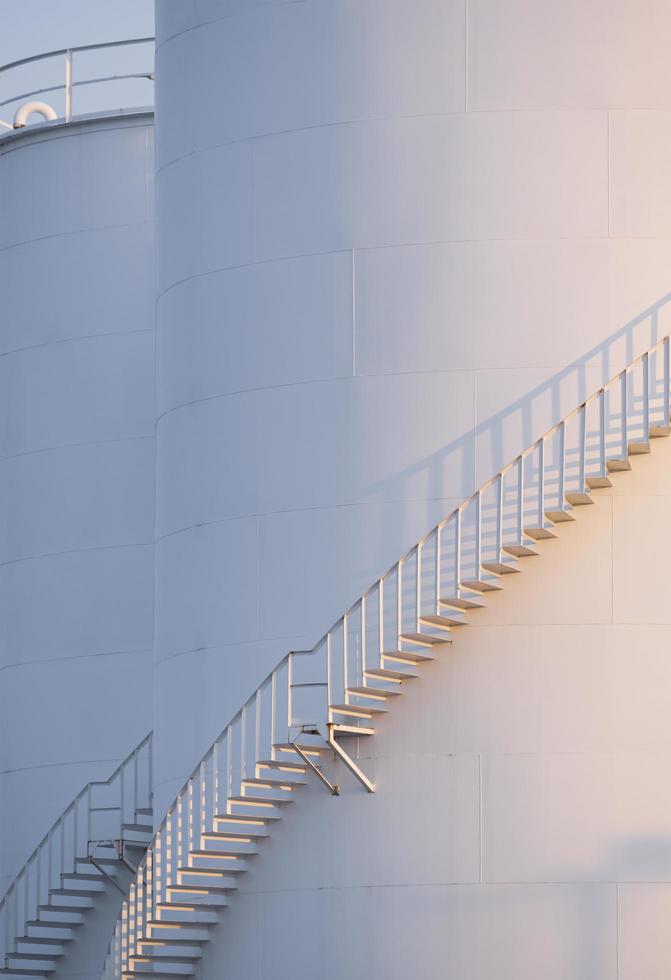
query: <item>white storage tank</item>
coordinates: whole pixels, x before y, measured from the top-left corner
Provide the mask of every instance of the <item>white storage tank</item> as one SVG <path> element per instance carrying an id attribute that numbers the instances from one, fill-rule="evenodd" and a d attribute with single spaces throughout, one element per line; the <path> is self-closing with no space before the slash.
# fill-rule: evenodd
<path id="1" fill-rule="evenodd" d="M 547 0 L 311 0 L 299 3 L 162 0 L 157 6 L 158 380 L 155 701 L 157 812 L 162 810 L 223 723 L 287 649 L 309 647 L 348 604 L 439 518 L 622 365 L 651 332 L 629 321 L 668 290 L 671 259 L 669 0 L 596 0 L 558 5 Z"/>
<path id="2" fill-rule="evenodd" d="M 153 113 L 139 112 L 40 125 L 6 134 L 0 143 L 0 604 L 0 796 L 2 803 L 0 866 L 3 886 L 7 886 L 47 829 L 90 778 L 105 778 L 151 728 L 151 704 L 154 459 L 153 417 L 154 313 Z"/>

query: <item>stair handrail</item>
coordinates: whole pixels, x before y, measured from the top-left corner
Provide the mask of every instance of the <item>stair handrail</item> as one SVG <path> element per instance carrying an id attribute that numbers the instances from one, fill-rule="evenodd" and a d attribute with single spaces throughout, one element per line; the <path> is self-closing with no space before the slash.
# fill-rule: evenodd
<path id="1" fill-rule="evenodd" d="M 267 676 L 219 734 L 178 791 L 145 852 L 118 919 L 106 959 L 104 980 L 119 980 L 159 902 L 165 900 L 172 875 L 196 839 L 213 825 L 214 817 L 225 812 L 221 808 L 264 759 L 274 759 L 278 743 L 290 744 L 302 731 L 317 732 L 326 737 L 336 706 L 355 706 L 351 689 L 366 686 L 367 672 L 382 663 L 384 652 L 418 645 L 416 635 L 439 636 L 441 629 L 426 617 L 439 617 L 443 606 L 462 609 L 487 582 L 482 569 L 505 564 L 504 530 L 512 528 L 510 547 L 524 548 L 529 538 L 548 536 L 548 513 L 565 514 L 570 484 L 576 497 L 588 492 L 588 468 L 595 468 L 591 479 L 607 480 L 610 460 L 628 458 L 629 439 L 641 429 L 648 440 L 652 416 L 661 414 L 663 426 L 668 431 L 670 419 L 670 336 L 667 332 L 484 483 L 400 557 L 387 571 L 343 613 L 309 651 L 290 651 Z M 568 466 L 568 428 L 577 421 L 576 465 Z M 658 311 L 671 302 L 671 293 L 647 309 L 655 336 L 658 332 Z M 424 585 L 423 552 L 433 544 L 429 590 Z M 642 387 L 642 415 L 636 413 L 635 380 L 640 368 Z M 558 465 L 553 467 L 546 450 L 553 439 L 558 443 Z M 446 560 L 446 531 L 455 532 L 451 560 Z M 516 475 L 512 505 L 506 477 Z M 354 716 L 351 729 L 365 731 Z M 451 592 L 442 591 L 449 572 Z M 487 491 L 495 491 L 494 501 L 486 501 Z M 613 436 L 618 457 L 611 456 Z M 587 418 L 594 407 L 596 418 Z"/>
<path id="2" fill-rule="evenodd" d="M 76 795 L 41 839 L 15 877 L 0 901 L 0 964 L 4 962 L 4 958 L 15 951 L 16 940 L 24 936 L 26 923 L 37 918 L 38 905 L 47 903 L 51 888 L 60 887 L 62 875 L 74 872 L 78 861 L 92 856 L 91 845 L 101 841 L 122 841 L 124 823 L 134 823 L 136 810 L 151 807 L 152 793 L 152 735 L 150 731 L 142 740 L 114 770 L 106 780 L 90 780 Z M 104 837 L 95 837 L 95 813 L 118 814 L 118 819 L 104 823 Z M 95 804 L 94 795 L 96 789 L 115 787 L 115 795 L 102 806 Z M 140 776 L 140 763 L 146 757 L 147 772 L 143 781 Z M 54 862 L 55 851 L 60 861 Z"/>

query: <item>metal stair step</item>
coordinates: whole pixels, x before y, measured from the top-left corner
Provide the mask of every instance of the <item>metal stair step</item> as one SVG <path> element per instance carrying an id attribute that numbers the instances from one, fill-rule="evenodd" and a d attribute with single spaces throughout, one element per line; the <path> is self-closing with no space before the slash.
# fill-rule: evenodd
<path id="1" fill-rule="evenodd" d="M 382 680 L 390 682 L 396 682 L 401 683 L 406 680 L 420 677 L 417 672 L 410 670 L 402 670 L 387 668 L 373 668 L 375 669 L 366 670 L 364 676 L 373 680 Z"/>
<path id="2" fill-rule="evenodd" d="M 79 925 L 83 923 L 85 913 L 89 911 L 89 907 L 85 907 L 87 908 L 62 905 L 56 906 L 50 905 L 38 906 L 38 919 L 41 924 L 52 922 L 64 927 L 68 927 Z"/>
<path id="3" fill-rule="evenodd" d="M 258 787 L 270 790 L 282 790 L 286 793 L 293 792 L 294 788 L 305 784 L 305 780 L 297 780 L 290 778 L 287 774 L 287 778 L 278 777 L 273 779 L 268 777 L 264 778 L 259 776 L 246 778 L 241 781 L 242 786 Z"/>
<path id="4" fill-rule="evenodd" d="M 630 441 L 627 448 L 629 455 L 635 455 L 650 454 L 650 445 L 649 441 Z"/>
<path id="5" fill-rule="evenodd" d="M 137 956 L 131 955 L 129 959 L 130 970 L 145 975 L 154 975 L 158 972 L 164 972 L 173 975 L 192 975 L 195 971 L 195 961 L 188 957 L 158 957 L 151 955 L 141 955 Z"/>
<path id="6" fill-rule="evenodd" d="M 307 776 L 305 769 L 298 770 L 287 767 L 281 768 L 278 766 L 274 767 L 270 767 L 263 763 L 257 763 L 256 767 L 259 783 L 274 785 L 288 784 L 294 786 L 301 786 L 306 784 Z M 260 770 L 267 770 L 266 773 L 260 774 Z"/>
<path id="7" fill-rule="evenodd" d="M 264 768 L 276 771 L 285 772 L 290 775 L 304 775 L 308 773 L 308 767 L 303 763 L 295 763 L 288 760 L 274 759 L 269 760 L 264 760 L 257 763 L 257 768 Z"/>
<path id="8" fill-rule="evenodd" d="M 65 939 L 54 938 L 34 937 L 23 936 L 16 939 L 15 942 L 17 952 L 40 952 L 44 954 L 53 954 L 57 956 L 62 956 L 66 951 L 66 944 L 72 941 L 73 936 Z"/>
<path id="9" fill-rule="evenodd" d="M 484 593 L 496 591 L 499 591 L 503 588 L 495 582 L 490 580 L 475 579 L 475 580 L 462 581 L 461 585 L 466 589 L 473 592 Z"/>
<path id="10" fill-rule="evenodd" d="M 351 736 L 366 736 L 375 734 L 375 728 L 344 724 L 332 724 L 332 730 L 336 735 Z"/>
<path id="11" fill-rule="evenodd" d="M 34 934 L 35 938 L 42 938 L 67 939 L 74 938 L 76 930 L 81 923 L 69 923 L 47 922 L 36 920 L 30 920 L 25 923 L 28 939 Z"/>
<path id="12" fill-rule="evenodd" d="M 257 796 L 252 792 L 242 794 L 229 797 L 227 801 L 231 804 L 246 805 L 284 805 L 295 802 L 293 796 L 288 792 L 283 792 L 276 790 L 263 789 L 259 787 L 259 792 Z"/>
<path id="13" fill-rule="evenodd" d="M 0 969 L 0 976 L 6 977 L 10 980 L 44 980 L 48 973 L 44 972 L 39 972 L 33 969 L 13 969 L 5 967 Z"/>
<path id="14" fill-rule="evenodd" d="M 575 521 L 575 517 L 570 510 L 562 509 L 558 509 L 554 510 L 549 510 L 545 511 L 546 518 L 554 524 L 565 523 Z"/>
<path id="15" fill-rule="evenodd" d="M 225 833 L 211 831 L 201 834 L 201 845 L 205 842 L 209 842 L 212 846 L 203 848 L 204 851 L 216 853 L 221 850 L 227 853 L 242 855 L 258 853 L 258 847 L 254 839 L 234 838 Z"/>
<path id="16" fill-rule="evenodd" d="M 594 499 L 589 492 L 581 492 L 578 491 L 574 492 L 569 492 L 565 494 L 565 500 L 572 506 L 582 506 L 594 504 Z"/>
<path id="17" fill-rule="evenodd" d="M 167 890 L 169 901 L 179 904 L 184 904 L 191 903 L 195 905 L 205 904 L 218 907 L 220 906 L 224 907 L 229 904 L 227 899 L 230 889 L 217 888 L 196 888 L 192 886 L 177 885 L 173 886 L 169 886 Z"/>
<path id="18" fill-rule="evenodd" d="M 236 836 L 243 838 L 267 837 L 270 833 L 270 828 L 265 824 L 261 818 L 238 818 L 234 815 L 215 815 L 214 822 L 219 829 L 217 832 L 223 835 Z M 227 825 L 222 827 L 223 824 Z"/>
<path id="19" fill-rule="evenodd" d="M 394 697 L 399 696 L 403 693 L 397 688 L 377 688 L 365 685 L 363 686 L 347 687 L 346 694 L 353 696 L 374 699 L 386 700 L 387 697 Z"/>
<path id="20" fill-rule="evenodd" d="M 660 438 L 665 438 L 669 437 L 670 432 L 670 428 L 668 425 L 664 426 L 660 425 L 652 425 L 649 429 L 649 439 Z"/>
<path id="21" fill-rule="evenodd" d="M 550 529 L 544 526 L 529 526 L 524 528 L 524 534 L 528 537 L 534 540 L 546 540 L 556 538 L 557 535 Z"/>
<path id="22" fill-rule="evenodd" d="M 160 970 L 124 970 L 122 974 L 121 973 L 122 980 L 138 980 L 138 978 L 147 977 L 157 977 L 157 980 L 172 980 L 173 977 L 179 975 L 166 970 Z"/>
<path id="23" fill-rule="evenodd" d="M 530 557 L 538 556 L 538 552 L 527 545 L 523 544 L 502 544 L 502 551 L 514 558 L 519 559 Z"/>
<path id="24" fill-rule="evenodd" d="M 399 640 L 425 647 L 430 647 L 452 642 L 451 638 L 444 636 L 438 636 L 433 634 L 418 632 L 401 633 Z"/>
<path id="25" fill-rule="evenodd" d="M 51 889 L 49 893 L 50 900 L 57 898 L 64 899 L 63 904 L 58 903 L 57 908 L 62 909 L 73 908 L 81 910 L 87 910 L 93 907 L 94 904 L 92 896 L 99 893 L 93 890 L 65 888 L 61 888 Z M 72 903 L 67 902 L 68 899 L 73 899 Z M 75 904 L 75 899 L 78 904 Z"/>
<path id="26" fill-rule="evenodd" d="M 177 887 L 184 885 L 197 887 L 201 886 L 205 888 L 214 886 L 221 889 L 234 890 L 239 886 L 236 877 L 224 868 L 219 869 L 211 868 L 190 868 L 179 868 L 177 874 Z"/>
<path id="27" fill-rule="evenodd" d="M 459 595 L 457 596 L 447 596 L 439 598 L 439 605 L 462 610 L 467 610 L 483 608 L 484 604 L 479 599 L 479 597 L 464 597 Z"/>
<path id="28" fill-rule="evenodd" d="M 197 926 L 207 926 L 218 922 L 218 910 L 214 905 L 208 906 L 202 904 L 196 905 L 192 903 L 188 904 L 181 904 L 172 903 L 161 903 L 156 906 L 157 919 L 161 922 L 172 922 L 185 923 Z"/>
<path id="29" fill-rule="evenodd" d="M 483 562 L 482 567 L 484 570 L 489 572 L 498 576 L 502 576 L 510 574 L 518 573 L 522 570 L 515 564 L 505 562 Z"/>
<path id="30" fill-rule="evenodd" d="M 192 860 L 215 862 L 210 865 L 193 864 L 189 863 L 189 867 L 200 870 L 204 868 L 211 868 L 215 870 L 221 869 L 226 871 L 231 874 L 240 873 L 247 870 L 247 865 L 242 856 L 219 853 L 215 851 L 204 850 L 190 851 L 189 857 L 190 863 Z"/>
<path id="31" fill-rule="evenodd" d="M 420 623 L 435 627 L 448 632 L 452 629 L 467 625 L 467 622 L 462 618 L 451 616 L 436 614 L 420 616 Z"/>
<path id="32" fill-rule="evenodd" d="M 628 458 L 615 458 L 607 460 L 606 465 L 608 472 L 619 472 L 631 470 L 631 464 Z"/>
<path id="33" fill-rule="evenodd" d="M 410 665 L 417 665 L 436 660 L 435 656 L 426 647 L 424 650 L 416 651 L 389 651 L 381 653 L 384 661 L 389 661 L 393 663 L 400 663 Z"/>
<path id="34" fill-rule="evenodd" d="M 209 937 L 209 927 L 196 927 L 181 923 L 169 923 L 152 920 L 146 924 L 149 931 L 147 938 L 176 939 L 195 940 L 206 941 Z"/>
<path id="35" fill-rule="evenodd" d="M 364 720 L 371 720 L 377 714 L 386 714 L 389 709 L 378 706 L 343 704 L 335 704 L 329 706 L 329 713 L 343 715 L 353 719 L 358 718 Z"/>
<path id="36" fill-rule="evenodd" d="M 100 875 L 83 875 L 76 873 L 70 873 L 61 876 L 63 888 L 71 892 L 75 895 L 87 895 L 94 896 L 102 892 L 106 891 L 107 884 L 104 878 Z"/>
<path id="37" fill-rule="evenodd" d="M 59 957 L 45 954 L 20 953 L 16 952 L 7 955 L 5 959 L 5 965 L 11 969 L 34 969 L 40 971 L 49 972 L 54 970 Z"/>
<path id="38" fill-rule="evenodd" d="M 196 959 L 202 956 L 202 943 L 179 939 L 169 940 L 139 938 L 136 944 L 138 949 L 150 956 L 157 958 L 175 956 L 179 958 L 183 956 L 192 959 Z"/>
<path id="39" fill-rule="evenodd" d="M 588 477 L 587 476 L 585 481 L 590 490 L 608 488 L 612 487 L 612 482 L 608 476 L 592 476 Z"/>

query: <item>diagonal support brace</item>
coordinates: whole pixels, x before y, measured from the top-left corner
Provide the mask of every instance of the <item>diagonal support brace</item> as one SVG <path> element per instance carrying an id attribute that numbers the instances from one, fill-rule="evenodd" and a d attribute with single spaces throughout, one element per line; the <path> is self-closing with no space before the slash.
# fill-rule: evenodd
<path id="1" fill-rule="evenodd" d="M 334 730 L 336 726 L 330 722 L 328 725 L 328 736 L 327 743 L 355 777 L 364 787 L 370 793 L 375 793 L 375 786 L 355 763 L 353 759 L 348 755 L 342 747 L 336 740 Z"/>
<path id="2" fill-rule="evenodd" d="M 328 789 L 332 796 L 339 796 L 339 786 L 330 782 L 323 772 L 312 761 L 296 742 L 291 743 L 295 751 L 309 768 L 324 784 Z"/>

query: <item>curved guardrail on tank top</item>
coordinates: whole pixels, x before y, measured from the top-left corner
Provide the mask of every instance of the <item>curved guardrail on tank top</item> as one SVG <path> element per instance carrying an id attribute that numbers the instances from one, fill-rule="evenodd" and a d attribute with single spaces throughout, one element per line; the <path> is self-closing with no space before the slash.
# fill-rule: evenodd
<path id="1" fill-rule="evenodd" d="M 151 814 L 152 786 L 152 736 L 150 732 L 117 767 L 106 780 L 88 782 L 70 803 L 41 840 L 19 872 L 0 901 L 0 965 L 16 951 L 16 941 L 27 936 L 27 924 L 39 918 L 39 908 L 49 905 L 53 890 L 62 889 L 64 876 L 75 875 L 78 864 L 94 860 L 99 849 L 109 849 L 122 858 L 126 828 L 134 827 L 138 813 Z"/>
<path id="2" fill-rule="evenodd" d="M 47 52 L 25 58 L 0 66 L 0 80 L 6 89 L 8 75 L 30 66 L 40 71 L 49 70 L 44 63 L 57 59 L 56 66 L 61 78 L 55 83 L 23 91 L 17 91 L 4 97 L 0 102 L 0 111 L 15 107 L 12 122 L 0 119 L 0 139 L 10 131 L 23 128 L 32 114 L 37 114 L 49 123 L 69 123 L 78 116 L 75 97 L 78 89 L 86 87 L 143 81 L 154 82 L 153 49 L 155 40 L 153 36 L 77 46 Z M 142 66 L 140 70 L 130 71 L 116 70 L 113 74 L 97 75 L 75 79 L 76 56 L 84 56 L 84 62 L 88 53 L 97 53 L 113 49 L 115 53 L 114 63 L 120 69 L 124 67 L 124 61 L 132 61 L 129 49 L 140 46 L 141 50 L 140 62 Z M 149 100 L 129 106 L 123 111 L 138 110 L 154 103 L 153 88 Z M 58 111 L 48 102 L 40 101 L 38 97 L 55 95 L 59 101 Z M 151 55 L 147 55 L 146 50 L 151 44 Z M 17 81 L 17 88 L 24 87 Z"/>
<path id="3" fill-rule="evenodd" d="M 259 787 L 281 787 L 282 776 L 289 782 L 297 738 L 308 756 L 319 740 L 334 748 L 336 735 L 372 735 L 373 706 L 403 674 L 405 667 L 418 665 L 434 644 L 445 643 L 463 613 L 482 604 L 483 597 L 509 572 L 517 571 L 516 560 L 532 554 L 534 541 L 555 536 L 554 526 L 573 519 L 572 508 L 591 502 L 590 491 L 610 485 L 609 473 L 630 468 L 629 455 L 649 451 L 649 439 L 670 434 L 669 338 L 667 333 L 489 480 L 406 553 L 347 610 L 310 651 L 290 652 L 251 696 L 204 755 L 175 798 L 145 854 L 124 906 L 108 953 L 104 978 L 114 980 L 152 972 L 147 948 L 170 945 L 170 939 L 150 938 L 174 934 L 180 922 L 174 914 L 160 921 L 175 894 L 199 891 L 197 879 L 204 855 L 230 857 L 230 853 L 205 851 L 203 846 L 243 836 L 216 832 L 242 801 L 252 805 Z M 202 920 L 191 929 L 185 912 L 183 944 L 202 942 Z M 653 338 L 659 336 L 658 313 L 670 300 L 666 297 L 647 311 Z M 275 765 L 278 782 L 260 776 Z M 248 809 L 261 825 L 264 811 Z M 201 877 L 221 875 L 222 871 L 204 870 Z M 195 876 L 193 886 L 185 886 L 187 872 Z M 310 772 L 309 758 L 303 758 L 305 775 Z M 188 909 L 184 899 L 171 909 Z"/>

